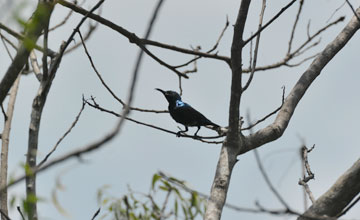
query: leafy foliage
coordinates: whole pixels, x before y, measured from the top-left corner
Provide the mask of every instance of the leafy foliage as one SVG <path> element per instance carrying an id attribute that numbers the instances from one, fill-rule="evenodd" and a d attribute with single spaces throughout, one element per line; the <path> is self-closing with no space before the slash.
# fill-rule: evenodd
<path id="1" fill-rule="evenodd" d="M 197 217 L 204 217 L 206 201 L 195 192 L 184 191 L 179 185 L 175 185 L 174 183 L 167 180 L 157 173 L 153 175 L 150 188 L 149 193 L 136 192 L 129 188 L 129 193 L 119 198 L 111 197 L 108 192 L 109 186 L 107 185 L 101 188 L 98 192 L 97 196 L 99 204 L 105 209 L 107 213 L 103 214 L 102 219 L 109 217 L 112 219 L 121 220 L 142 220 L 187 219 L 194 219 Z M 171 177 L 174 181 L 184 183 L 184 182 Z"/>

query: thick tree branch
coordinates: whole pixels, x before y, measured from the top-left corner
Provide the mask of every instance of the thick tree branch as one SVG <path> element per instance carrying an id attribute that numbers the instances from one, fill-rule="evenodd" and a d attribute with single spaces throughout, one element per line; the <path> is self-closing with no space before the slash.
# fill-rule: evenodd
<path id="1" fill-rule="evenodd" d="M 32 17 L 26 25 L 25 34 L 25 39 L 21 44 L 18 50 L 13 62 L 12 62 L 0 83 L 0 103 L 3 103 L 4 100 L 11 87 L 28 59 L 30 52 L 34 47 L 38 38 L 42 32 L 49 20 L 53 9 L 54 4 L 50 1 L 44 1 L 40 0 L 38 4 L 36 9 Z"/>
<path id="2" fill-rule="evenodd" d="M 140 47 L 143 51 L 160 64 L 166 67 L 174 72 L 180 76 L 188 79 L 188 76 L 178 71 L 175 67 L 168 64 L 163 61 L 157 57 L 144 46 L 149 45 L 167 49 L 179 52 L 193 55 L 197 55 L 203 57 L 216 59 L 225 61 L 225 62 L 229 63 L 229 57 L 221 56 L 216 54 L 212 54 L 204 52 L 196 51 L 175 46 L 166 44 L 160 42 L 154 41 L 144 38 L 139 38 L 136 34 L 131 32 L 116 24 L 98 15 L 90 14 L 89 17 L 94 20 L 116 31 L 127 38 L 128 38 L 130 43 L 133 43 Z M 64 0 L 58 0 L 57 2 L 65 7 L 67 7 L 76 12 L 85 15 L 88 11 L 76 5 L 71 3 Z"/>
<path id="3" fill-rule="evenodd" d="M 335 217 L 341 213 L 346 207 L 356 196 L 360 191 L 360 159 L 354 163 L 352 167 L 345 172 L 334 184 L 331 188 L 318 199 L 316 201 L 304 214 L 304 216 L 325 216 Z M 313 218 L 299 217 L 298 220 L 308 220 Z"/>
<path id="4" fill-rule="evenodd" d="M 352 37 L 360 27 L 360 23 L 355 16 L 354 16 L 337 37 L 330 43 L 326 47 L 316 58 L 300 78 L 287 97 L 274 122 L 266 127 L 246 137 L 245 140 L 246 144 L 241 148 L 240 154 L 241 154 L 258 147 L 275 140 L 282 136 L 288 125 L 297 105 L 311 84 L 321 72 L 326 65 L 346 44 Z M 360 8 L 356 10 L 359 15 L 360 13 Z"/>
<path id="5" fill-rule="evenodd" d="M 166 67 L 174 72 L 178 75 L 185 78 L 188 78 L 188 76 L 182 73 L 177 70 L 172 66 L 168 64 L 156 56 L 146 48 L 144 43 L 142 42 L 149 40 L 146 38 L 142 39 L 133 33 L 130 32 L 122 27 L 118 25 L 117 25 L 109 20 L 105 19 L 98 15 L 96 15 L 76 5 L 66 1 L 62 0 L 58 0 L 57 2 L 65 7 L 67 7 L 76 12 L 84 15 L 88 14 L 89 18 L 90 18 L 97 21 L 102 24 L 116 31 L 127 38 L 128 38 L 130 43 L 135 43 L 138 47 L 161 65 L 165 66 Z"/>
<path id="6" fill-rule="evenodd" d="M 41 117 L 42 117 L 42 112 L 46 102 L 47 96 L 50 90 L 53 81 L 65 50 L 72 40 L 76 32 L 84 22 L 90 13 L 97 9 L 105 0 L 100 0 L 90 11 L 88 14 L 83 17 L 70 36 L 65 44 L 61 46 L 60 51 L 55 58 L 51 60 L 51 64 L 49 70 L 48 76 L 43 75 L 37 94 L 33 100 L 31 116 L 29 131 L 28 146 L 26 158 L 26 189 L 26 193 L 28 205 L 28 216 L 29 220 L 38 220 L 37 212 L 37 208 L 36 195 L 36 174 L 35 172 L 37 164 L 36 165 L 37 155 L 39 134 Z M 47 61 L 44 61 L 43 65 L 47 65 Z"/>
<path id="7" fill-rule="evenodd" d="M 237 158 L 238 146 L 240 142 L 239 132 L 240 134 L 239 123 L 240 116 L 239 113 L 240 101 L 242 90 L 242 60 L 243 38 L 243 34 L 246 20 L 250 3 L 250 0 L 242 0 L 234 28 L 233 40 L 231 50 L 231 65 L 232 71 L 231 92 L 229 112 L 229 128 L 226 139 L 222 147 L 219 160 L 217 166 L 215 175 L 211 190 L 210 197 L 208 201 L 204 219 L 209 220 L 216 220 L 221 218 L 222 210 L 225 204 L 227 193 L 229 187 L 232 170 L 237 161 L 236 156 Z"/>

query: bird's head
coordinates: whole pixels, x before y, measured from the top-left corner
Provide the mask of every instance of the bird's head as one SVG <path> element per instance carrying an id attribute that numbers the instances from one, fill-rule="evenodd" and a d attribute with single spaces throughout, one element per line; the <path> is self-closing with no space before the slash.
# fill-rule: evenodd
<path id="1" fill-rule="evenodd" d="M 177 101 L 175 100 L 180 100 L 181 102 L 181 98 L 180 96 L 177 92 L 169 90 L 167 91 L 162 90 L 158 88 L 155 89 L 159 91 L 165 96 L 165 97 L 169 103 L 172 103 Z"/>

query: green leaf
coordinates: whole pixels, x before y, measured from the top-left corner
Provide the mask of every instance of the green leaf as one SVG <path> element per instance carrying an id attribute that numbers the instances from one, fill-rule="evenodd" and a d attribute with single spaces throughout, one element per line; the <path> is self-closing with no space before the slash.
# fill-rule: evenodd
<path id="1" fill-rule="evenodd" d="M 170 191 L 168 190 L 170 189 L 165 186 L 159 186 L 159 189 L 167 192 L 168 191 Z"/>
<path id="2" fill-rule="evenodd" d="M 156 174 L 153 175 L 152 182 L 152 190 L 154 190 L 155 183 L 160 179 L 161 179 L 161 176 L 156 173 Z"/>
<path id="3" fill-rule="evenodd" d="M 178 202 L 176 198 L 175 200 L 174 209 L 174 213 L 177 218 L 178 216 Z"/>

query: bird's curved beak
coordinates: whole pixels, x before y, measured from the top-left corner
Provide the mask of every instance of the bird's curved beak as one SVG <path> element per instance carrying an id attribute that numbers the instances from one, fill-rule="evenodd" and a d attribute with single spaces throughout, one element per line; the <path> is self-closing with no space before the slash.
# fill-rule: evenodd
<path id="1" fill-rule="evenodd" d="M 164 94 L 165 96 L 165 91 L 162 90 L 158 88 L 155 88 L 155 90 L 157 90 Z"/>

